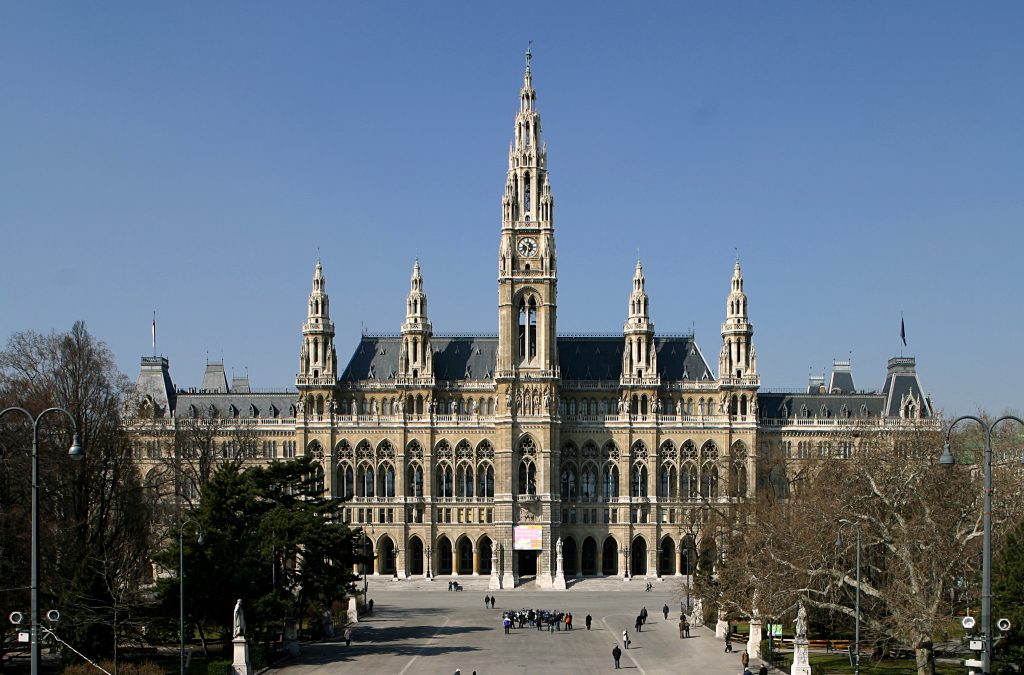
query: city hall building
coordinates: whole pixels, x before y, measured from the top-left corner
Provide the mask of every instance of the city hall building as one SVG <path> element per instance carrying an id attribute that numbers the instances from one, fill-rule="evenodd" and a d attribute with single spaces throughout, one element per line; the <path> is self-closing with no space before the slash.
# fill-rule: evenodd
<path id="1" fill-rule="evenodd" d="M 829 381 L 813 378 L 805 392 L 763 393 L 739 260 L 731 272 L 715 370 L 691 334 L 658 334 L 651 319 L 642 266 L 637 262 L 620 334 L 560 336 L 557 330 L 558 262 L 555 243 L 554 202 L 528 55 L 509 154 L 499 242 L 497 332 L 491 336 L 434 334 L 419 261 L 413 265 L 405 319 L 397 334 L 364 334 L 347 362 L 338 363 L 325 269 L 316 262 L 301 339 L 295 388 L 274 393 L 252 392 L 246 378 L 227 379 L 222 363 L 209 363 L 200 388 L 178 388 L 171 380 L 167 358 L 143 357 L 138 382 L 139 405 L 130 423 L 144 475 L 152 475 L 181 449 L 182 430 L 204 425 L 215 429 L 217 456 L 262 463 L 307 454 L 320 464 L 325 492 L 345 499 L 345 519 L 366 532 L 366 545 L 376 558 L 370 573 L 403 579 L 438 575 L 484 575 L 492 588 L 509 588 L 534 577 L 539 587 L 564 588 L 566 580 L 591 575 L 651 578 L 692 573 L 710 511 L 724 511 L 766 489 L 784 493 L 800 459 L 849 456 L 855 450 L 850 429 L 896 430 L 932 418 L 933 410 L 919 383 L 913 358 L 891 358 L 881 391 L 857 391 L 848 362 L 836 362 Z"/>

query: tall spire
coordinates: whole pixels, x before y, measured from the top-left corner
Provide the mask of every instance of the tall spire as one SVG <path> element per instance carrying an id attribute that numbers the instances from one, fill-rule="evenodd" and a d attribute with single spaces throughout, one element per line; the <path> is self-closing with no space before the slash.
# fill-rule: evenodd
<path id="1" fill-rule="evenodd" d="M 502 225 L 498 265 L 499 291 L 499 351 L 496 371 L 499 377 L 512 377 L 523 371 L 530 371 L 532 378 L 555 378 L 557 372 L 556 311 L 557 259 L 553 227 L 553 199 L 548 175 L 546 149 L 541 140 L 541 119 L 536 107 L 536 94 L 532 81 L 532 44 L 527 50 L 519 110 L 516 114 L 513 135 L 509 148 L 506 183 L 502 201 Z"/>
<path id="2" fill-rule="evenodd" d="M 333 382 L 337 375 L 337 359 L 333 341 L 335 334 L 335 329 L 329 315 L 329 297 L 326 291 L 326 283 L 321 262 L 318 256 L 313 275 L 311 292 L 309 296 L 307 318 L 303 326 L 303 343 L 300 354 L 299 384 L 310 383 L 319 378 L 327 378 Z"/>
<path id="3" fill-rule="evenodd" d="M 432 330 L 427 311 L 427 299 L 423 289 L 423 280 L 418 257 L 414 264 L 410 282 L 410 291 L 407 300 L 406 318 L 401 328 L 402 344 L 399 360 L 399 372 L 402 377 L 416 379 L 430 378 L 432 374 L 432 358 L 431 343 Z"/>
<path id="4" fill-rule="evenodd" d="M 645 289 L 645 278 L 641 261 L 638 257 L 634 274 L 629 302 L 629 314 L 624 326 L 625 344 L 623 354 L 623 379 L 638 378 L 642 379 L 656 377 L 657 369 L 657 357 L 654 342 L 654 325 L 649 318 L 649 299 Z"/>
<path id="5" fill-rule="evenodd" d="M 745 378 L 756 377 L 756 354 L 752 341 L 753 328 L 748 319 L 747 297 L 744 291 L 744 281 L 739 258 L 737 256 L 731 280 L 731 289 L 727 299 L 726 319 L 722 326 L 723 348 L 720 356 L 719 373 L 720 378 Z"/>

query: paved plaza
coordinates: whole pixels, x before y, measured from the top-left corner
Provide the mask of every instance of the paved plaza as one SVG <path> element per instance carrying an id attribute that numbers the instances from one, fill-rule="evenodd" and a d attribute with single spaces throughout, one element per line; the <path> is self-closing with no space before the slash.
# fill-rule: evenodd
<path id="1" fill-rule="evenodd" d="M 621 642 L 622 630 L 628 629 L 633 644 L 622 653 L 621 669 L 639 674 L 690 673 L 705 675 L 735 675 L 742 670 L 739 653 L 724 654 L 722 641 L 714 639 L 713 626 L 692 629 L 690 640 L 677 637 L 680 605 L 679 586 L 671 582 L 656 583 L 654 592 L 644 592 L 644 583 L 639 581 L 599 590 L 585 590 L 586 584 L 561 592 L 528 590 L 447 592 L 447 580 L 439 579 L 427 590 L 389 590 L 398 585 L 371 581 L 369 597 L 374 600 L 374 613 L 354 626 L 353 644 L 347 648 L 342 640 L 302 645 L 302 655 L 278 669 L 281 675 L 316 675 L 345 672 L 367 675 L 451 675 L 458 667 L 464 675 L 493 675 L 517 673 L 586 673 L 614 671 L 611 649 Z M 502 626 L 502 610 L 523 607 L 573 612 L 575 630 L 550 633 L 527 626 L 505 635 Z M 634 633 L 634 621 L 643 606 L 649 611 L 648 620 L 641 633 Z M 493 594 L 498 600 L 496 609 L 484 609 L 484 595 Z M 584 619 L 589 612 L 593 618 L 592 630 L 586 631 Z M 668 622 L 663 619 L 662 608 L 667 603 L 671 609 Z M 757 660 L 751 666 L 756 673 Z"/>

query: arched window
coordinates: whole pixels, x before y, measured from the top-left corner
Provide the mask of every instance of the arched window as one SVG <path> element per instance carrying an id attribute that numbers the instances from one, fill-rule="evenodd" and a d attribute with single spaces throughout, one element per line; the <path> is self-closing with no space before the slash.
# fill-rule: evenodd
<path id="1" fill-rule="evenodd" d="M 681 471 L 682 490 L 681 497 L 685 500 L 696 500 L 698 495 L 698 485 L 697 466 L 692 462 L 687 462 L 683 464 Z"/>
<path id="2" fill-rule="evenodd" d="M 354 487 L 354 474 L 351 466 L 347 464 L 343 464 L 339 466 L 339 480 L 341 491 L 340 496 L 344 499 L 348 499 L 355 496 Z"/>
<path id="3" fill-rule="evenodd" d="M 453 496 L 453 473 L 450 465 L 443 463 L 437 467 L 437 487 L 436 485 L 437 496 L 441 498 L 451 498 Z"/>
<path id="4" fill-rule="evenodd" d="M 536 481 L 536 467 L 534 463 L 527 459 L 520 460 L 518 475 L 518 494 L 524 494 L 535 495 L 537 490 Z"/>
<path id="5" fill-rule="evenodd" d="M 394 469 L 390 464 L 386 464 L 379 470 L 380 478 L 380 483 L 378 493 L 380 496 L 393 498 L 395 495 L 395 474 Z"/>
<path id="6" fill-rule="evenodd" d="M 462 497 L 473 497 L 474 493 L 474 482 L 472 465 L 464 462 L 459 464 L 456 481 L 456 495 Z"/>
<path id="7" fill-rule="evenodd" d="M 618 498 L 618 468 L 610 462 L 604 469 L 602 480 L 602 496 L 606 499 Z"/>
<path id="8" fill-rule="evenodd" d="M 419 464 L 412 464 L 409 468 L 409 477 L 407 490 L 408 496 L 415 497 L 423 497 L 423 471 Z"/>
<path id="9" fill-rule="evenodd" d="M 664 464 L 661 468 L 659 478 L 659 496 L 663 498 L 674 499 L 676 496 L 676 470 L 674 466 L 670 464 Z"/>
<path id="10" fill-rule="evenodd" d="M 647 470 L 645 465 L 641 463 L 635 463 L 632 469 L 631 476 L 631 496 L 635 498 L 643 497 L 647 497 Z"/>
<path id="11" fill-rule="evenodd" d="M 494 498 L 494 471 L 492 465 L 488 462 L 483 462 L 478 467 L 478 482 L 479 480 L 478 496 L 482 498 Z"/>
<path id="12" fill-rule="evenodd" d="M 597 498 L 596 469 L 593 465 L 585 465 L 581 475 L 580 488 L 580 496 L 582 500 L 587 501 Z"/>
<path id="13" fill-rule="evenodd" d="M 357 484 L 358 496 L 363 497 L 374 497 L 374 471 L 372 466 L 365 464 L 361 464 L 358 469 L 357 476 L 358 486 Z"/>
<path id="14" fill-rule="evenodd" d="M 577 478 L 575 466 L 569 463 L 563 470 L 561 476 L 561 496 L 563 500 L 575 501 L 577 498 Z"/>

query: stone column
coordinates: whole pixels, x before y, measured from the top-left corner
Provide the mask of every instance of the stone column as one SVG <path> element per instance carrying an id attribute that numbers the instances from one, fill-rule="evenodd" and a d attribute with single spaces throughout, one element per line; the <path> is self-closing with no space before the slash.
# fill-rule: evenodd
<path id="1" fill-rule="evenodd" d="M 480 562 L 479 557 L 479 550 L 474 547 L 472 551 L 472 576 L 479 576 L 479 566 Z"/>
<path id="2" fill-rule="evenodd" d="M 491 572 L 488 589 L 491 590 L 498 590 L 502 588 L 501 579 L 499 569 L 499 564 L 500 560 L 498 554 L 499 544 L 495 542 L 492 545 Z"/>
<path id="3" fill-rule="evenodd" d="M 603 575 L 603 546 L 599 546 L 596 550 L 596 575 Z"/>
<path id="4" fill-rule="evenodd" d="M 575 570 L 575 578 L 580 578 L 583 576 L 582 571 L 582 553 L 583 547 L 577 542 L 575 557 L 576 561 Z"/>
<path id="5" fill-rule="evenodd" d="M 791 675 L 811 675 L 811 668 L 809 664 L 809 656 L 808 652 L 809 644 L 806 638 L 798 638 L 794 639 L 794 645 L 793 660 L 790 672 Z"/>
<path id="6" fill-rule="evenodd" d="M 380 567 L 380 556 L 375 554 L 373 561 L 373 575 L 379 575 Z"/>
<path id="7" fill-rule="evenodd" d="M 747 653 L 750 659 L 759 659 L 761 655 L 762 625 L 761 619 L 752 618 L 750 622 L 749 638 L 747 644 Z"/>

